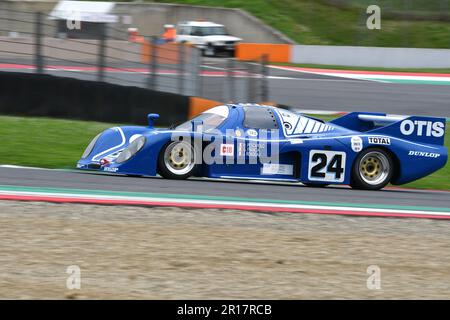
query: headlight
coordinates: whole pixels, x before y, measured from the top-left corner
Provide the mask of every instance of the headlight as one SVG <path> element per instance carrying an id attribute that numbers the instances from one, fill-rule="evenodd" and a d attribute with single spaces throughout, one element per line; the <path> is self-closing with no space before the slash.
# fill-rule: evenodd
<path id="1" fill-rule="evenodd" d="M 89 144 L 82 155 L 82 157 L 80 158 L 84 159 L 88 157 L 92 151 L 97 141 L 101 135 L 103 133 L 99 133 Z"/>
<path id="2" fill-rule="evenodd" d="M 143 136 L 141 136 L 136 139 L 123 150 L 117 158 L 116 161 L 118 163 L 122 163 L 129 160 L 132 157 L 138 152 L 142 149 L 146 142 L 146 138 Z"/>

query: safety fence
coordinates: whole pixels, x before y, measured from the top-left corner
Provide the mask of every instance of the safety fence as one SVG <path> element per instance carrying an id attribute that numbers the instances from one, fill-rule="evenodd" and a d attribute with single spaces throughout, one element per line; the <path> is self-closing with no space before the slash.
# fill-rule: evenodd
<path id="1" fill-rule="evenodd" d="M 217 60 L 211 60 L 205 61 L 202 65 L 202 77 L 200 77 L 201 84 L 199 85 L 200 91 L 198 96 L 225 102 L 251 102 L 258 103 L 264 101 L 269 101 L 268 68 L 265 54 L 254 61 L 239 61 L 235 59 Z"/>
<path id="2" fill-rule="evenodd" d="M 239 61 L 233 58 L 204 57 L 199 49 L 190 44 L 166 43 L 157 36 L 130 35 L 127 29 L 119 29 L 116 25 L 106 23 L 94 26 L 85 24 L 73 25 L 73 21 L 59 20 L 49 14 L 37 12 L 2 9 L 0 13 L 0 56 L 0 71 L 7 72 L 47 75 L 90 81 L 103 82 L 124 86 L 131 86 L 186 96 L 195 96 L 222 102 L 259 102 L 270 101 L 267 70 L 267 58 L 264 54 L 249 61 Z M 72 28 L 82 28 L 76 33 Z"/>
<path id="3" fill-rule="evenodd" d="M 8 25 L 7 29 L 0 30 L 5 35 L 0 37 L 0 70 L 23 72 L 33 72 L 87 80 L 101 81 L 130 86 L 146 87 L 150 89 L 187 95 L 196 95 L 195 77 L 198 73 L 200 60 L 198 50 L 191 46 L 178 44 L 166 45 L 158 42 L 156 37 L 141 37 L 133 41 L 128 41 L 128 32 L 106 24 L 85 30 L 75 34 L 71 28 L 76 28 L 70 21 L 60 20 L 48 14 L 3 9 L 0 15 L 0 20 L 3 26 Z M 151 44 L 152 50 L 148 52 L 143 52 L 144 44 Z M 27 24 L 31 24 L 33 32 L 28 30 Z M 85 28 L 83 23 L 77 27 Z"/>

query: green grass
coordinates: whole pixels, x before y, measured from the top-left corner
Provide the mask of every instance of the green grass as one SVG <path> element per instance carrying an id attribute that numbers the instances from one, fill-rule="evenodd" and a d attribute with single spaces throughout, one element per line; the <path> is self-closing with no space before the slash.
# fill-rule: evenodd
<path id="1" fill-rule="evenodd" d="M 114 125 L 105 123 L 77 121 L 49 119 L 45 118 L 32 118 L 0 116 L 0 135 L 3 139 L 0 149 L 0 163 L 7 164 L 53 168 L 73 168 L 92 138 L 100 132 Z"/>
<path id="2" fill-rule="evenodd" d="M 4 137 L 0 149 L 0 164 L 7 164 L 53 168 L 74 168 L 85 148 L 94 136 L 105 129 L 113 126 L 116 124 L 81 121 L 62 120 L 43 118 L 31 118 L 0 116 L 0 136 Z M 403 186 L 405 187 L 450 190 L 450 163 L 442 169 L 427 177 Z M 446 130 L 445 143 L 448 148 L 450 147 L 450 130 Z M 328 121 L 334 118 L 334 116 L 315 115 L 315 117 Z"/>
<path id="3" fill-rule="evenodd" d="M 385 14 L 393 17 L 409 16 L 415 17 L 417 19 L 437 19 L 447 12 L 447 18 L 450 7 L 450 3 L 446 0 L 374 0 L 323 0 L 321 1 L 331 3 L 342 2 L 354 8 L 366 8 L 370 5 L 375 4 L 379 6 Z"/>
<path id="4" fill-rule="evenodd" d="M 286 66 L 291 67 L 314 68 L 345 70 L 371 71 L 402 72 L 411 72 L 432 73 L 450 73 L 450 68 L 389 68 L 367 67 L 360 67 L 332 65 L 308 64 L 284 63 L 271 63 L 271 65 Z"/>
<path id="5" fill-rule="evenodd" d="M 350 45 L 367 46 L 437 48 L 450 48 L 450 23 L 446 21 L 439 21 L 435 18 L 441 13 L 449 12 L 446 4 L 423 0 L 415 0 L 411 2 L 405 2 L 401 0 L 380 0 L 376 1 L 354 0 L 343 1 L 347 4 L 343 6 L 332 0 L 226 0 L 163 0 L 147 2 L 163 2 L 220 7 L 241 8 L 252 14 L 297 42 L 301 44 L 330 45 Z M 368 4 L 378 4 L 381 8 L 381 30 L 368 30 L 366 26 L 367 15 L 365 11 Z M 426 13 L 424 18 L 420 20 L 410 20 L 393 15 L 396 12 L 405 12 L 405 10 L 416 15 Z M 429 12 L 433 17 L 427 18 Z"/>

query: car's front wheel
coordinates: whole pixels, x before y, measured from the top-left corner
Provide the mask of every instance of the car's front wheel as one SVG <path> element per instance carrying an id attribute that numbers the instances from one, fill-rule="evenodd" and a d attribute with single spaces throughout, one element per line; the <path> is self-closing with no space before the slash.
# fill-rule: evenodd
<path id="1" fill-rule="evenodd" d="M 172 179 L 186 179 L 192 175 L 197 167 L 196 164 L 196 156 L 192 144 L 184 141 L 174 141 L 168 143 L 161 151 L 158 160 L 158 171 L 162 177 Z"/>
<path id="2" fill-rule="evenodd" d="M 394 172 L 394 164 L 392 158 L 389 153 L 382 149 L 378 148 L 370 148 L 361 152 L 355 160 L 352 169 L 351 186 L 352 188 L 369 190 L 379 190 L 386 186 L 390 181 Z"/>

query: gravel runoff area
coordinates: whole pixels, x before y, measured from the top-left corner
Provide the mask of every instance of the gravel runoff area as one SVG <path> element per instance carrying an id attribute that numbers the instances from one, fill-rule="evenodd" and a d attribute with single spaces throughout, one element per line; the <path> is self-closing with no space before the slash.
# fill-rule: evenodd
<path id="1" fill-rule="evenodd" d="M 450 221 L 418 219 L 372 218 L 287 213 L 273 214 L 228 210 L 129 207 L 0 201 L 0 298 L 113 299 L 139 298 L 148 299 L 209 299 L 260 298 L 264 299 L 405 298 L 450 298 Z M 67 286 L 67 267 L 74 265 L 79 266 L 81 271 L 81 288 L 69 290 Z M 380 289 L 369 289 L 367 268 L 373 264 L 380 268 Z"/>

